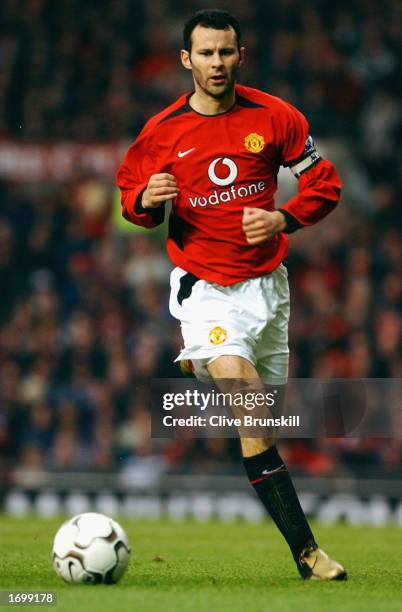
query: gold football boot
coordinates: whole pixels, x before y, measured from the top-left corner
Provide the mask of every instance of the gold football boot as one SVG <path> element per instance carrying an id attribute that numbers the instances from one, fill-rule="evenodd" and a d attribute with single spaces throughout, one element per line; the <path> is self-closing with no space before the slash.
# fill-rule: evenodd
<path id="1" fill-rule="evenodd" d="M 347 580 L 347 574 L 344 568 L 337 562 L 333 560 L 321 549 L 314 545 L 303 549 L 300 555 L 298 566 L 300 573 L 304 579 L 319 580 Z"/>

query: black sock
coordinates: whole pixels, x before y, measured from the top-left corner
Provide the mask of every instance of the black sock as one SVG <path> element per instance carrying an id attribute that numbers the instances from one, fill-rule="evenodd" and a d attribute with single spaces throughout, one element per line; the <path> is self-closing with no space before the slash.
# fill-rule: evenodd
<path id="1" fill-rule="evenodd" d="M 275 446 L 273 446 L 262 453 L 244 459 L 244 465 L 251 483 L 263 504 L 288 543 L 296 562 L 298 562 L 301 551 L 305 548 L 315 544 L 314 537 L 301 506 L 296 492 L 288 471 Z"/>

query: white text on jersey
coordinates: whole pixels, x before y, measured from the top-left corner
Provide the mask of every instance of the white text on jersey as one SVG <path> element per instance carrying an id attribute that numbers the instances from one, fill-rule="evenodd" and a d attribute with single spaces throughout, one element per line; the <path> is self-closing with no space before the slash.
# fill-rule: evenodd
<path id="1" fill-rule="evenodd" d="M 213 206 L 222 203 L 230 202 L 239 198 L 244 198 L 265 190 L 267 184 L 263 181 L 237 187 L 233 185 L 228 190 L 215 190 L 207 197 L 203 196 L 193 197 L 188 197 L 192 207 L 200 206 L 204 207 L 209 204 Z"/>

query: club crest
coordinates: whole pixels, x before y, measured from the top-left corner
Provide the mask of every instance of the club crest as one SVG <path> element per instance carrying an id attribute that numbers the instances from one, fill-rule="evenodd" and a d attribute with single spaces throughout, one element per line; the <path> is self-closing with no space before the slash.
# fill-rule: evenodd
<path id="1" fill-rule="evenodd" d="M 258 153 L 262 151 L 265 145 L 265 140 L 263 136 L 256 133 L 251 133 L 246 136 L 244 140 L 244 144 L 247 150 L 253 153 Z"/>
<path id="2" fill-rule="evenodd" d="M 226 341 L 227 337 L 227 331 L 223 328 L 219 326 L 217 326 L 210 330 L 208 337 L 211 344 L 217 345 L 221 344 Z"/>

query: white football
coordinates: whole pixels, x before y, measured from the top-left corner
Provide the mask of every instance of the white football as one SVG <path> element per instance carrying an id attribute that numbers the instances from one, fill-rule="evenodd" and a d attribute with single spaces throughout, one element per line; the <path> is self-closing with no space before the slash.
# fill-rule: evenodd
<path id="1" fill-rule="evenodd" d="M 118 582 L 126 570 L 129 560 L 131 551 L 126 533 L 118 523 L 103 514 L 89 512 L 75 516 L 63 524 L 56 534 L 53 545 L 53 565 L 57 574 L 67 582 L 92 584 L 99 583 L 111 584 Z"/>

